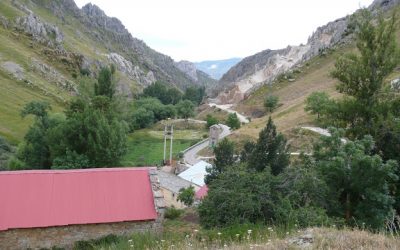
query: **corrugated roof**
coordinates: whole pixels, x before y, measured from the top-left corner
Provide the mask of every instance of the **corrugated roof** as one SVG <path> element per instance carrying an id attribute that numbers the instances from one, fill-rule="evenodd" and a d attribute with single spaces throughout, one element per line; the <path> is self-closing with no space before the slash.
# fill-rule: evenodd
<path id="1" fill-rule="evenodd" d="M 200 161 L 185 171 L 179 174 L 178 176 L 197 185 L 201 187 L 205 185 L 204 179 L 206 174 L 207 174 L 206 169 L 212 167 L 212 165 L 204 161 Z"/>
<path id="2" fill-rule="evenodd" d="M 157 216 L 154 203 L 152 187 L 149 176 L 149 170 L 140 168 L 114 168 L 112 169 L 70 170 L 48 171 L 30 171 L 0 172 L 0 231 L 15 228 L 28 228 L 58 226 L 78 224 L 109 223 L 113 222 L 155 220 Z"/>
<path id="3" fill-rule="evenodd" d="M 160 186 L 169 190 L 175 193 L 179 193 L 179 190 L 182 188 L 186 188 L 191 186 L 193 184 L 192 183 L 184 179 L 173 174 L 167 173 L 163 171 L 159 170 L 158 169 L 157 174 L 160 182 Z"/>
<path id="4" fill-rule="evenodd" d="M 208 186 L 206 185 L 202 186 L 195 194 L 196 199 L 202 200 L 200 199 L 203 199 L 206 195 L 207 197 L 208 191 Z"/>

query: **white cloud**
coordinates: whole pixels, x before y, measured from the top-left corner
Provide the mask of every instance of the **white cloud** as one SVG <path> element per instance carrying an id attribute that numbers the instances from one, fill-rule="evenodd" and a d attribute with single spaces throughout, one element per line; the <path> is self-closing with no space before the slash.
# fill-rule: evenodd
<path id="1" fill-rule="evenodd" d="M 234 57 L 245 57 L 265 49 L 277 49 L 306 42 L 308 38 L 317 27 L 353 12 L 361 6 L 368 6 L 373 0 L 283 0 L 279 1 L 253 0 L 242 1 L 234 0 L 135 0 L 131 1 L 115 0 L 90 0 L 101 8 L 109 15 L 117 17 L 122 21 L 134 37 L 144 40 L 149 46 L 178 60 L 198 61 L 212 59 L 224 59 Z M 87 0 L 75 0 L 80 7 L 90 1 Z"/>

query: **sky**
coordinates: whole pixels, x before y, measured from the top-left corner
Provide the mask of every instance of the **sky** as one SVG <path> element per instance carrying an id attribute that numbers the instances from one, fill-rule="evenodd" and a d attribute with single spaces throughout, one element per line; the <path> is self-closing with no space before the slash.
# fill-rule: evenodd
<path id="1" fill-rule="evenodd" d="M 374 0 L 235 0 L 84 0 L 74 0 L 80 8 L 89 2 L 97 5 L 109 16 L 119 18 L 133 36 L 142 40 L 153 49 L 170 56 L 176 61 L 185 60 L 196 62 L 207 60 L 215 60 L 249 56 L 266 49 L 280 49 L 292 45 L 305 44 L 309 36 L 320 26 L 352 13 L 359 8 L 369 6 Z"/>

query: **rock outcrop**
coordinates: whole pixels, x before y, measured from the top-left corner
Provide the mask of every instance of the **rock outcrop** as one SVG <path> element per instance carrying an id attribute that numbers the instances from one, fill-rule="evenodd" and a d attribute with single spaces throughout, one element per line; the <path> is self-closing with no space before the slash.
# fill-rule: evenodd
<path id="1" fill-rule="evenodd" d="M 193 81 L 197 82 L 198 80 L 197 74 L 197 70 L 195 64 L 188 61 L 178 61 L 180 62 L 176 62 L 175 64 L 177 67 L 179 69 L 192 79 Z"/>
<path id="2" fill-rule="evenodd" d="M 351 18 L 348 16 L 336 20 L 318 28 L 309 38 L 306 45 L 294 46 L 290 46 L 285 49 L 279 50 L 266 50 L 244 59 L 233 67 L 223 76 L 219 82 L 219 93 L 213 101 L 220 104 L 237 103 L 264 84 L 270 84 L 281 74 L 294 69 L 298 65 L 305 62 L 318 55 L 324 54 L 325 51 L 338 45 L 347 43 L 353 39 L 351 28 L 347 26 Z M 376 0 L 371 5 L 369 9 L 375 12 L 379 10 L 387 11 L 400 3 L 400 0 Z"/>
<path id="3" fill-rule="evenodd" d="M 53 47 L 61 44 L 64 40 L 64 36 L 57 26 L 44 22 L 41 19 L 31 12 L 31 13 L 24 17 L 18 17 L 16 20 L 16 24 L 17 28 L 22 30 L 26 33 L 30 35 L 36 40 L 48 46 Z"/>
<path id="4" fill-rule="evenodd" d="M 97 6 L 90 3 L 79 9 L 73 0 L 46 1 L 40 0 L 31 0 L 25 1 L 13 0 L 13 6 L 26 14 L 17 18 L 15 25 L 18 29 L 33 37 L 37 41 L 49 47 L 60 50 L 64 49 L 75 54 L 74 45 L 67 44 L 64 29 L 75 30 L 73 39 L 68 39 L 77 41 L 84 40 L 85 46 L 93 44 L 93 48 L 99 45 L 98 52 L 79 51 L 83 57 L 80 65 L 81 69 L 89 70 L 93 76 L 103 66 L 114 63 L 125 79 L 124 84 L 137 85 L 135 89 L 140 89 L 147 86 L 154 81 L 159 80 L 173 86 L 183 89 L 194 84 L 204 86 L 216 82 L 205 74 L 200 77 L 194 78 L 185 71 L 181 71 L 173 59 L 150 48 L 142 41 L 132 36 L 119 19 L 107 16 L 104 11 Z M 33 11 L 39 8 L 43 8 L 61 21 L 56 25 Z M 130 89 L 134 86 L 120 87 L 123 89 Z"/>

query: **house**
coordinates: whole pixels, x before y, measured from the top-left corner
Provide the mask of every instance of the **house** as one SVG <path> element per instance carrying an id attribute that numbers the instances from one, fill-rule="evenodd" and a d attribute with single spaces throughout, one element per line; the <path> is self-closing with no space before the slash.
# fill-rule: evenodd
<path id="1" fill-rule="evenodd" d="M 204 179 L 207 174 L 206 169 L 212 167 L 212 165 L 204 161 L 200 161 L 183 172 L 178 175 L 180 177 L 192 183 L 196 186 L 201 187 L 205 185 Z"/>
<path id="2" fill-rule="evenodd" d="M 184 179 L 173 174 L 164 172 L 165 171 L 158 170 L 157 173 L 160 183 L 160 187 L 163 193 L 164 198 L 166 207 L 170 207 L 174 206 L 176 208 L 185 208 L 186 206 L 181 202 L 177 200 L 178 194 L 179 196 L 179 191 L 183 188 L 187 188 L 194 185 L 195 191 L 199 190 L 199 187 Z"/>
<path id="3" fill-rule="evenodd" d="M 121 235 L 129 235 L 134 232 L 157 231 L 161 230 L 164 207 L 165 207 L 162 193 L 157 182 L 156 172 L 155 168 L 117 168 L 105 169 L 38 171 L 12 171 L 0 172 L 0 249 L 33 249 L 58 247 L 70 248 L 74 242 L 102 237 L 110 234 Z"/>

